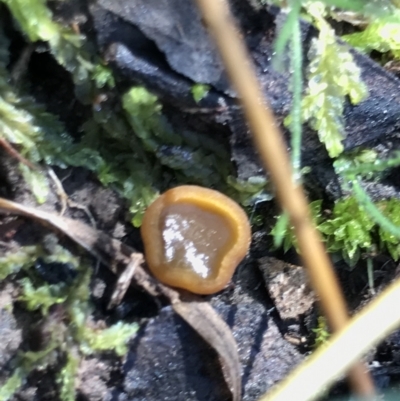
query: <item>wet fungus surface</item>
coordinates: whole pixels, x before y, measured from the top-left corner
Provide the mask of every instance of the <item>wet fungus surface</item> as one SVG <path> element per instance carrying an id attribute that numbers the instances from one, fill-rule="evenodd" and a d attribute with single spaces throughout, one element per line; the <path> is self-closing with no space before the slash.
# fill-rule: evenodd
<path id="1" fill-rule="evenodd" d="M 146 260 L 150 270 L 160 281 L 171 286 L 185 289 L 197 294 L 210 294 L 221 290 L 229 283 L 236 268 L 248 251 L 251 239 L 251 228 L 246 214 L 238 204 L 226 196 L 214 190 L 195 186 L 180 186 L 163 193 L 147 210 L 143 220 L 141 231 L 145 249 Z"/>

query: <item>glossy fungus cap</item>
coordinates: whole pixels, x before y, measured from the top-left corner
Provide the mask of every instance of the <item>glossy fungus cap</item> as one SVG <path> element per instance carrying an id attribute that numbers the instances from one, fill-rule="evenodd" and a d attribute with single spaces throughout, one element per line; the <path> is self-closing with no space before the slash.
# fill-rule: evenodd
<path id="1" fill-rule="evenodd" d="M 218 191 L 196 186 L 182 186 L 169 190 L 162 195 L 146 210 L 141 229 L 147 263 L 153 275 L 162 282 L 171 286 L 185 289 L 197 294 L 211 294 L 223 289 L 230 281 L 236 268 L 248 251 L 251 239 L 251 228 L 246 214 L 238 204 Z"/>

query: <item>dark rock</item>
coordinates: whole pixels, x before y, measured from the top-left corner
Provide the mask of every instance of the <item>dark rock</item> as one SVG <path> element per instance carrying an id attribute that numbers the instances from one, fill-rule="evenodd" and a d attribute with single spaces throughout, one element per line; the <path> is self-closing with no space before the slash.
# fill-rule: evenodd
<path id="1" fill-rule="evenodd" d="M 295 266 L 272 257 L 259 258 L 259 267 L 263 274 L 265 283 L 270 295 L 273 300 L 281 318 L 284 320 L 292 320 L 299 321 L 303 315 L 310 313 L 313 306 L 316 301 L 316 297 L 314 292 L 311 287 L 307 273 L 303 266 Z"/>
<path id="2" fill-rule="evenodd" d="M 91 9 L 95 27 L 101 48 L 107 49 L 114 66 L 130 79 L 146 86 L 157 93 L 163 99 L 180 107 L 194 107 L 189 88 L 196 82 L 211 84 L 212 88 L 206 100 L 207 107 L 230 109 L 231 154 L 238 167 L 238 176 L 244 179 L 264 173 L 254 150 L 242 113 L 234 103 L 234 94 L 230 91 L 214 45 L 206 34 L 193 3 L 182 5 L 177 1 L 150 2 L 121 0 L 117 1 L 100 0 Z M 362 71 L 362 76 L 369 89 L 369 98 L 357 105 L 346 104 L 344 115 L 347 136 L 344 142 L 346 151 L 361 146 L 371 146 L 377 141 L 395 135 L 400 123 L 399 113 L 400 103 L 399 80 L 365 56 L 354 51 L 354 57 Z M 247 44 L 254 61 L 259 81 L 280 125 L 290 109 L 291 97 L 288 87 L 289 73 L 274 70 L 271 65 L 273 46 L 277 29 L 284 19 L 277 8 L 253 8 L 250 2 L 231 0 L 231 8 L 243 32 Z M 320 143 L 315 132 L 304 126 L 303 157 L 306 164 L 312 167 L 329 160 L 326 150 Z M 302 23 L 303 50 L 305 55 L 312 39 L 318 33 L 309 24 Z M 288 132 L 283 129 L 287 137 Z"/>
<path id="3" fill-rule="evenodd" d="M 117 1 L 99 0 L 98 4 L 105 9 L 117 15 L 138 28 L 148 39 L 152 41 L 163 54 L 173 70 L 194 81 L 213 85 L 217 90 L 227 91 L 229 87 L 228 81 L 214 43 L 208 40 L 208 34 L 202 23 L 200 15 L 194 2 L 183 2 L 179 0 L 149 0 Z"/>
<path id="4" fill-rule="evenodd" d="M 207 400 L 229 400 L 231 397 L 224 381 L 217 356 L 191 328 L 172 312 L 171 307 L 165 307 L 159 316 L 150 320 L 145 329 L 139 334 L 131 347 L 124 368 L 126 372 L 123 389 L 130 401 L 172 400 L 176 401 Z M 213 298 L 212 304 L 230 326 L 237 342 L 239 355 L 242 366 L 243 390 L 243 401 L 252 401 L 257 399 L 274 384 L 285 376 L 303 358 L 293 346 L 284 340 L 275 323 L 269 316 L 265 305 L 244 293 L 237 286 L 236 294 L 230 304 L 222 300 L 226 295 Z M 126 398 L 121 394 L 121 400 Z"/>
<path id="5" fill-rule="evenodd" d="M 167 306 L 156 318 L 151 319 L 143 331 L 139 332 L 137 337 L 130 349 L 124 366 L 125 378 L 123 385 L 123 389 L 130 401 L 139 401 L 166 400 L 181 401 L 201 400 L 205 401 L 230 400 L 230 393 L 225 384 L 216 354 L 203 342 L 201 338 L 174 313 L 171 308 Z"/>

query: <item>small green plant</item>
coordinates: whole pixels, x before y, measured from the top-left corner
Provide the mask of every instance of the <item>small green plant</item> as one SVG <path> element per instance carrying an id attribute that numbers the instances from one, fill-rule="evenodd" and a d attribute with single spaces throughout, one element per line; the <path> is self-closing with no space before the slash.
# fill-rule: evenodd
<path id="1" fill-rule="evenodd" d="M 400 165 L 400 154 L 396 151 L 388 159 L 382 159 L 372 152 L 368 151 L 364 151 L 350 159 L 346 157 L 338 159 L 334 164 L 335 169 L 338 174 L 342 176 L 344 189 L 353 194 L 359 205 L 360 209 L 363 209 L 374 224 L 374 229 L 379 227 L 379 240 L 375 242 L 380 243 L 380 249 L 385 250 L 386 248 L 396 261 L 399 256 L 397 248 L 397 244 L 400 240 L 400 227 L 397 215 L 399 208 L 400 201 L 395 198 L 374 203 L 363 186 L 363 180 L 374 180 L 382 174 L 387 169 Z"/>
<path id="2" fill-rule="evenodd" d="M 361 82 L 360 70 L 354 61 L 352 55 L 347 47 L 339 43 L 334 31 L 326 19 L 330 10 L 323 1 L 291 1 L 277 3 L 286 8 L 288 13 L 275 44 L 275 55 L 274 64 L 275 68 L 282 69 L 284 51 L 289 43 L 290 47 L 289 55 L 292 74 L 290 85 L 293 97 L 291 111 L 285 122 L 292 134 L 291 139 L 292 161 L 295 179 L 301 179 L 301 151 L 302 123 L 307 122 L 316 131 L 331 157 L 336 157 L 342 153 L 343 149 L 342 141 L 345 137 L 343 114 L 345 100 L 348 96 L 353 104 L 357 104 L 367 96 L 367 87 Z M 302 9 L 304 16 L 312 22 L 319 30 L 319 36 L 311 41 L 308 57 L 309 61 L 305 94 L 302 99 L 303 77 L 302 79 L 303 59 L 301 42 L 300 19 Z"/>
<path id="3" fill-rule="evenodd" d="M 229 154 L 223 145 L 214 140 L 188 131 L 176 133 L 162 112 L 162 106 L 155 96 L 142 87 L 132 87 L 122 97 L 122 110 L 117 110 L 105 100 L 92 109 L 92 114 L 83 125 L 83 134 L 78 142 L 72 138 L 55 116 L 51 115 L 38 105 L 32 97 L 21 95 L 10 83 L 10 78 L 6 67 L 9 63 L 8 40 L 0 25 L 0 137 L 19 147 L 21 155 L 36 165 L 78 166 L 86 168 L 94 172 L 103 185 L 110 186 L 129 202 L 134 226 L 140 226 L 143 212 L 159 192 L 172 184 L 187 183 L 217 188 L 236 198 L 241 198 L 240 185 L 232 186 L 228 178 L 234 171 Z M 55 22 L 51 12 L 42 0 L 14 1 L 4 0 L 26 37 L 32 41 L 40 40 L 47 43 L 51 52 L 60 65 L 72 74 L 77 99 L 84 104 L 91 103 L 98 97 L 102 98 L 103 89 L 113 90 L 114 78 L 111 70 L 103 65 L 99 56 L 88 51 L 88 39 Z M 49 189 L 48 178 L 41 168 L 33 169 L 21 163 L 21 172 L 34 193 L 38 202 L 45 202 Z M 198 99 L 206 94 L 207 86 L 195 84 L 193 94 Z M 248 196 L 248 185 L 245 190 Z"/>
<path id="4" fill-rule="evenodd" d="M 398 59 L 400 58 L 400 10 L 395 6 L 393 2 L 384 1 L 381 8 L 382 11 L 372 17 L 364 30 L 350 34 L 342 36 L 343 39 L 352 46 L 365 53 L 369 53 L 373 50 L 383 53 L 389 52 L 391 57 Z"/>
<path id="5" fill-rule="evenodd" d="M 316 328 L 312 330 L 315 334 L 314 348 L 317 348 L 327 343 L 329 339 L 330 335 L 328 327 L 326 318 L 323 316 L 319 316 L 318 319 L 318 323 Z"/>
<path id="6" fill-rule="evenodd" d="M 358 261 L 363 253 L 369 253 L 373 249 L 377 249 L 383 252 L 388 251 L 394 260 L 398 260 L 400 256 L 400 245 L 399 237 L 387 230 L 376 222 L 356 197 L 351 196 L 336 201 L 332 211 L 327 215 L 321 212 L 321 201 L 312 202 L 311 207 L 313 219 L 325 242 L 328 252 L 335 253 L 340 253 L 342 257 L 350 266 L 354 266 Z M 296 247 L 295 237 L 285 217 L 281 214 L 271 232 L 277 246 L 283 246 L 285 252 L 293 246 Z M 377 211 L 381 215 L 392 224 L 400 227 L 400 199 L 391 199 L 377 202 L 373 206 Z"/>
<path id="7" fill-rule="evenodd" d="M 318 225 L 318 229 L 323 235 L 325 239 L 328 252 L 340 252 L 343 258 L 348 262 L 350 266 L 354 266 L 360 256 L 362 250 L 369 250 L 373 243 L 373 230 L 376 225 L 354 197 L 349 197 L 336 202 L 332 211 L 332 215 L 325 221 Z"/>
<path id="8" fill-rule="evenodd" d="M 100 59 L 88 51 L 85 45 L 85 37 L 75 32 L 69 27 L 65 27 L 54 21 L 52 13 L 43 0 L 0 0 L 1 2 L 5 3 L 18 23 L 22 32 L 31 42 L 42 41 L 48 43 L 50 50 L 57 61 L 61 65 L 71 73 L 74 82 L 76 86 L 76 93 L 82 101 L 89 104 L 92 100 L 92 93 L 95 87 L 100 88 L 106 85 L 113 86 L 114 80 L 110 70 L 100 63 Z"/>
<path id="9" fill-rule="evenodd" d="M 381 248 L 386 248 L 394 260 L 399 260 L 400 256 L 400 243 L 399 236 L 392 233 L 386 230 L 382 227 L 379 227 L 379 235 Z M 378 207 L 381 212 L 390 222 L 400 228 L 400 201 L 397 199 L 391 199 L 387 201 L 378 203 Z"/>
<path id="10" fill-rule="evenodd" d="M 278 218 L 274 226 L 271 231 L 271 235 L 273 236 L 274 240 L 274 244 L 276 248 L 283 246 L 284 252 L 287 252 L 291 247 L 295 247 L 297 250 L 297 241 L 293 229 L 290 225 L 288 217 L 286 213 L 282 213 Z M 323 218 L 321 211 L 322 201 L 318 200 L 310 203 L 310 209 L 312 218 L 315 225 L 318 226 Z"/>
<path id="11" fill-rule="evenodd" d="M 210 86 L 205 84 L 196 84 L 192 86 L 191 91 L 193 98 L 197 104 L 198 103 L 208 94 L 208 93 L 210 89 Z"/>
<path id="12" fill-rule="evenodd" d="M 380 8 L 373 2 L 344 2 L 340 0 L 331 1 L 275 2 L 288 11 L 287 17 L 275 44 L 276 55 L 275 64 L 281 66 L 285 49 L 289 43 L 291 48 L 290 56 L 292 73 L 291 87 L 293 94 L 293 101 L 291 113 L 285 121 L 292 133 L 292 157 L 295 179 L 298 179 L 300 163 L 301 124 L 298 119 L 299 115 L 315 129 L 331 157 L 338 157 L 343 151 L 342 141 L 345 136 L 343 117 L 344 102 L 347 96 L 354 105 L 366 97 L 367 90 L 360 78 L 360 70 L 355 63 L 348 47 L 339 42 L 327 19 L 331 11 L 330 6 L 358 12 L 374 21 L 365 31 L 344 38 L 352 44 L 359 47 L 372 45 L 367 50 L 391 51 L 395 53 L 397 49 L 398 12 L 390 1 L 384 1 Z M 335 162 L 335 170 L 343 179 L 345 189 L 354 195 L 336 202 L 331 216 L 322 216 L 318 202 L 311 203 L 311 210 L 314 221 L 326 241 L 328 250 L 334 252 L 341 252 L 342 256 L 350 265 L 354 265 L 362 252 L 367 252 L 378 242 L 382 250 L 387 249 L 396 260 L 398 256 L 397 242 L 400 237 L 400 229 L 382 211 L 388 212 L 397 206 L 387 206 L 388 200 L 375 205 L 364 190 L 360 181 L 361 176 L 368 179 L 377 179 L 377 173 L 399 164 L 399 158 L 397 154 L 386 160 L 380 160 L 376 153 L 370 149 L 362 152 L 345 155 Z M 301 53 L 297 54 L 300 48 L 294 37 L 300 37 L 298 23 L 301 13 L 319 29 L 319 37 L 312 40 L 309 53 L 308 82 L 305 94 L 300 105 L 297 96 L 301 90 Z M 296 243 L 287 216 L 284 212 L 278 219 L 272 231 L 275 246 L 283 246 L 285 252 Z"/>
<path id="13" fill-rule="evenodd" d="M 325 19 L 327 13 L 325 5 L 321 2 L 309 2 L 306 7 L 307 12 L 319 31 L 319 38 L 312 40 L 309 55 L 310 63 L 308 67 L 308 85 L 302 101 L 302 111 L 303 121 L 308 121 L 311 127 L 317 131 L 320 139 L 325 145 L 329 155 L 333 158 L 341 154 L 343 150 L 342 142 L 345 136 L 343 117 L 344 102 L 347 95 L 353 104 L 357 104 L 367 96 L 367 88 L 360 80 L 360 71 L 347 47 L 339 43 L 333 29 Z"/>
<path id="14" fill-rule="evenodd" d="M 60 371 L 57 377 L 57 382 L 59 386 L 60 390 L 60 399 L 63 401 L 76 401 L 75 390 L 75 383 L 77 372 L 79 365 L 79 358 L 71 354 L 73 353 L 68 353 L 67 357 L 67 361 L 63 368 Z"/>
<path id="15" fill-rule="evenodd" d="M 121 357 L 127 350 L 127 343 L 136 333 L 138 325 L 134 323 L 128 324 L 121 321 L 107 328 L 96 328 L 95 324 L 89 320 L 91 310 L 90 299 L 90 289 L 91 267 L 57 244 L 50 256 L 40 245 L 34 247 L 22 248 L 16 253 L 10 253 L 1 258 L 0 265 L 4 267 L 9 263 L 8 275 L 24 268 L 29 275 L 20 280 L 21 295 L 18 300 L 30 311 L 40 311 L 44 328 L 49 338 L 46 348 L 36 352 L 21 352 L 15 356 L 14 366 L 16 367 L 12 375 L 0 388 L 0 399 L 6 401 L 21 387 L 28 376 L 34 369 L 54 365 L 54 355 L 64 356 L 65 363 L 61 368 L 57 376 L 61 401 L 75 401 L 75 379 L 80 359 L 88 355 L 105 351 L 112 351 Z M 36 257 L 41 257 L 45 263 L 55 262 L 62 263 L 68 263 L 76 269 L 77 277 L 68 283 L 50 284 L 42 282 L 30 269 Z M 52 312 L 57 304 L 62 310 L 62 319 Z M 3 277 L 8 272 L 3 268 Z"/>

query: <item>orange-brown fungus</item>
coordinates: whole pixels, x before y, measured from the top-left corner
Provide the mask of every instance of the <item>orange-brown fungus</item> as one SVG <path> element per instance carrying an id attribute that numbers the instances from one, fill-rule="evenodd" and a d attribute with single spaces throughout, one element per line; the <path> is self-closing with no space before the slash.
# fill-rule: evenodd
<path id="1" fill-rule="evenodd" d="M 251 238 L 251 230 L 246 214 L 236 202 L 216 191 L 196 186 L 182 186 L 170 190 L 161 195 L 147 210 L 144 216 L 141 232 L 145 248 L 146 259 L 151 272 L 162 282 L 171 286 L 182 288 L 198 294 L 211 294 L 223 289 L 229 282 L 237 266 L 247 253 Z"/>

